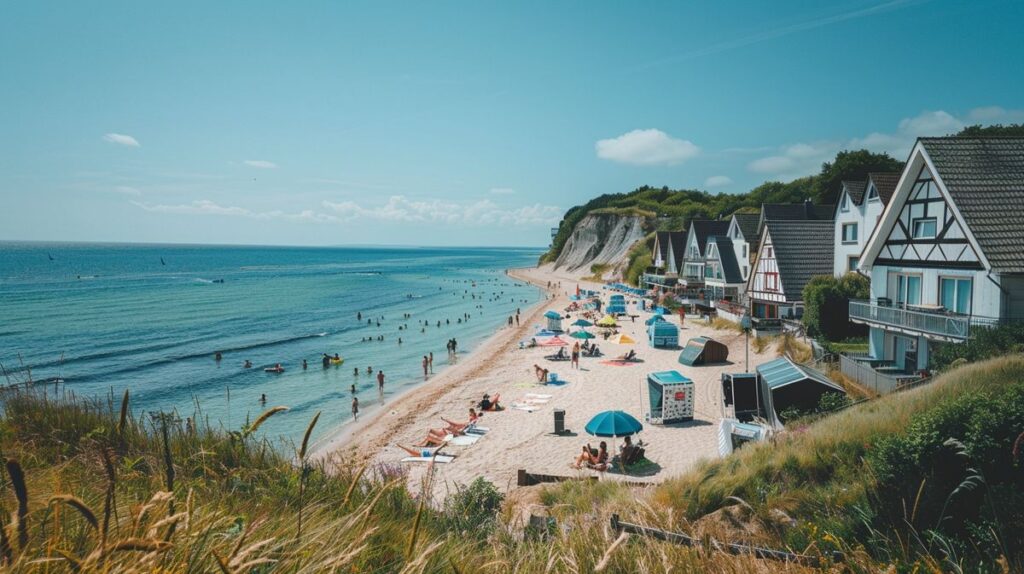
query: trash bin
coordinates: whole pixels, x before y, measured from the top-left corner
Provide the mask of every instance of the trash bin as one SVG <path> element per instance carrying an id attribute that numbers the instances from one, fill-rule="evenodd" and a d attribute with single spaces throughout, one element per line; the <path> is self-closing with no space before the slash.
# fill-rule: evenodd
<path id="1" fill-rule="evenodd" d="M 554 415 L 554 434 L 563 434 L 565 431 L 565 409 L 556 409 L 553 411 Z"/>

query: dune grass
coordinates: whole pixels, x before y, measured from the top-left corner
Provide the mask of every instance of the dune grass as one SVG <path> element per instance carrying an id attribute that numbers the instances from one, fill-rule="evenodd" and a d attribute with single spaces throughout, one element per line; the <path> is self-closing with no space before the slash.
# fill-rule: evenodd
<path id="1" fill-rule="evenodd" d="M 611 514 L 646 525 L 693 533 L 702 539 L 745 541 L 814 555 L 835 549 L 846 553 L 848 572 L 878 572 L 893 564 L 896 572 L 967 570 L 993 572 L 1021 570 L 1020 465 L 1008 455 L 1007 429 L 1024 432 L 1024 358 L 1015 355 L 952 370 L 928 386 L 854 406 L 773 442 L 746 446 L 729 458 L 707 462 L 688 474 L 642 489 L 607 481 L 571 482 L 540 489 L 529 512 L 545 512 L 557 522 L 549 532 L 523 531 L 524 505 L 495 510 L 501 498 L 486 482 L 457 490 L 458 500 L 441 504 L 418 495 L 430 489 L 411 488 L 402 468 L 336 457 L 318 463 L 307 463 L 303 446 L 274 447 L 254 433 L 255 423 L 235 432 L 202 425 L 190 432 L 172 416 L 136 418 L 127 403 L 112 398 L 101 402 L 15 390 L 3 393 L 0 444 L 6 467 L 0 505 L 0 558 L 10 571 L 413 572 L 808 572 L 808 567 L 724 554 L 706 546 L 690 548 L 634 537 L 622 539 L 608 527 Z M 998 508 L 997 520 L 986 522 L 990 532 L 954 533 L 978 544 L 978 552 L 955 544 L 954 534 L 930 524 L 951 485 L 925 466 L 946 433 L 961 433 L 970 466 L 989 481 L 981 517 Z M 918 475 L 927 477 L 915 499 Z M 913 475 L 913 481 L 892 482 L 902 475 Z M 907 516 L 894 511 L 902 500 Z"/>

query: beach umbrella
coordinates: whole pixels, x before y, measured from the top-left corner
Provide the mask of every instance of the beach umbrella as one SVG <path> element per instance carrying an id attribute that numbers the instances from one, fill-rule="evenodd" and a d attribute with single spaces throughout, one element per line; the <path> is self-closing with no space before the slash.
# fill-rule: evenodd
<path id="1" fill-rule="evenodd" d="M 602 412 L 593 417 L 585 426 L 586 432 L 594 436 L 603 437 L 621 437 L 633 435 L 643 430 L 643 425 L 636 419 L 624 411 L 615 410 Z"/>
<path id="2" fill-rule="evenodd" d="M 607 315 L 597 322 L 597 325 L 602 326 L 614 326 L 617 324 L 615 318 L 610 315 Z"/>
<path id="3" fill-rule="evenodd" d="M 611 343 L 625 345 L 635 344 L 636 342 L 634 339 L 625 334 L 619 334 L 610 338 L 609 340 Z"/>
<path id="4" fill-rule="evenodd" d="M 577 339 L 592 339 L 596 338 L 596 336 L 586 331 L 579 331 L 573 332 L 570 336 Z"/>
<path id="5" fill-rule="evenodd" d="M 588 327 L 593 326 L 593 323 L 581 318 L 572 323 L 572 326 L 584 327 Z"/>
<path id="6" fill-rule="evenodd" d="M 561 314 L 555 311 L 551 310 L 548 310 L 544 315 L 545 318 L 552 319 L 559 319 L 563 318 Z"/>
<path id="7" fill-rule="evenodd" d="M 567 342 L 556 335 L 538 343 L 541 346 L 568 346 Z"/>

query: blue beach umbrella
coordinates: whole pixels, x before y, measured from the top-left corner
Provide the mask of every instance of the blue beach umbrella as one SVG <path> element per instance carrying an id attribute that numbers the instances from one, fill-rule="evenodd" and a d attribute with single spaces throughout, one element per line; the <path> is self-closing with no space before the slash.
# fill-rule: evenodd
<path id="1" fill-rule="evenodd" d="M 578 339 L 592 339 L 596 338 L 596 336 L 588 332 L 580 330 L 582 331 L 577 331 L 570 334 L 571 337 Z"/>
<path id="2" fill-rule="evenodd" d="M 594 325 L 590 322 L 584 319 L 579 319 L 572 323 L 573 326 L 584 327 L 589 327 Z"/>
<path id="3" fill-rule="evenodd" d="M 544 315 L 545 318 L 552 319 L 560 319 L 562 318 L 561 314 L 555 311 L 551 310 L 548 310 Z"/>
<path id="4" fill-rule="evenodd" d="M 607 411 L 600 413 L 594 417 L 586 424 L 585 429 L 588 434 L 600 437 L 620 437 L 633 435 L 643 430 L 643 425 L 633 417 L 623 411 Z"/>

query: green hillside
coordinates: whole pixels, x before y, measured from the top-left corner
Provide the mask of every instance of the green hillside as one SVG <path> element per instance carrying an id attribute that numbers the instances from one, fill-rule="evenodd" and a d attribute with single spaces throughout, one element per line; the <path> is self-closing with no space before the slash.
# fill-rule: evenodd
<path id="1" fill-rule="evenodd" d="M 587 215 L 593 213 L 631 213 L 644 212 L 659 217 L 655 230 L 679 230 L 685 228 L 691 219 L 709 219 L 728 216 L 741 209 L 758 210 L 762 203 L 797 203 L 809 199 L 815 203 L 826 204 L 835 202 L 842 180 L 864 178 L 868 172 L 900 171 L 903 164 L 885 154 L 875 154 L 864 150 L 840 152 L 833 161 L 824 163 L 820 173 L 785 183 L 775 181 L 767 182 L 744 194 L 712 193 L 698 190 L 673 190 L 666 187 L 657 188 L 644 186 L 628 193 L 606 194 L 595 198 L 582 205 L 570 208 L 566 213 L 552 242 L 552 247 L 541 259 L 541 263 L 555 261 L 576 225 Z"/>

